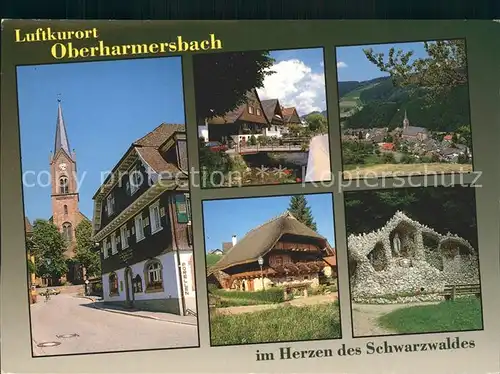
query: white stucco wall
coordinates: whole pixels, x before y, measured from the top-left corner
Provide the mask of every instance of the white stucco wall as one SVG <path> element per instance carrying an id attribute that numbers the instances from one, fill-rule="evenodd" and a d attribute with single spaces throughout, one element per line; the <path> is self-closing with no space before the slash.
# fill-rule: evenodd
<path id="1" fill-rule="evenodd" d="M 156 299 L 167 298 L 177 298 L 179 294 L 177 271 L 175 252 L 170 252 L 157 257 L 157 259 L 162 263 L 163 292 L 145 293 L 145 279 L 144 267 L 147 261 L 142 261 L 132 265 L 130 267 L 132 271 L 132 279 L 137 274 L 139 274 L 142 280 L 142 284 L 143 292 L 134 294 L 134 299 L 137 300 Z M 109 273 L 103 274 L 103 293 L 104 301 L 126 301 L 125 278 L 125 268 L 123 268 L 115 271 L 118 277 L 119 287 L 119 295 L 109 297 Z"/>
<path id="2" fill-rule="evenodd" d="M 183 285 L 183 295 L 185 299 L 186 308 L 190 309 L 195 312 L 197 311 L 196 296 L 194 278 L 194 268 L 190 262 L 193 255 L 192 251 L 183 251 L 179 253 L 180 261 L 180 267 L 179 269 L 176 252 L 172 252 L 156 257 L 161 262 L 162 266 L 163 292 L 154 292 L 148 293 L 144 292 L 145 288 L 145 278 L 144 267 L 147 261 L 143 261 L 130 266 L 132 273 L 132 278 L 139 274 L 142 280 L 142 286 L 143 292 L 134 294 L 134 300 L 148 300 L 159 299 L 180 298 L 181 293 L 180 274 L 182 274 Z M 119 295 L 113 296 L 109 296 L 109 273 L 103 274 L 102 278 L 103 282 L 103 295 L 104 301 L 126 301 L 125 278 L 125 268 L 114 271 L 118 275 L 119 289 Z M 185 269 L 185 277 L 182 270 Z"/>
<path id="3" fill-rule="evenodd" d="M 209 140 L 209 135 L 208 126 L 206 125 L 201 125 L 203 126 L 198 126 L 198 135 L 199 137 L 203 137 L 206 142 L 210 141 Z"/>
<path id="4" fill-rule="evenodd" d="M 281 128 L 280 126 L 276 126 L 272 125 L 270 128 L 266 128 L 265 131 L 265 136 L 270 137 L 275 137 L 279 138 L 282 137 Z"/>

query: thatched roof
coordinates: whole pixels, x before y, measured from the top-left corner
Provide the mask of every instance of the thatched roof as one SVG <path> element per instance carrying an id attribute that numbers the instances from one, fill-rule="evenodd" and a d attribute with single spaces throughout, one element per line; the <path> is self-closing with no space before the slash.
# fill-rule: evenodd
<path id="1" fill-rule="evenodd" d="M 326 238 L 325 238 L 295 218 L 290 212 L 286 211 L 285 213 L 257 227 L 249 232 L 238 242 L 210 269 L 210 274 L 217 271 L 226 269 L 239 264 L 254 262 L 261 256 L 263 256 L 269 252 L 283 235 L 288 234 L 312 238 L 318 241 L 323 248 L 331 248 Z"/>

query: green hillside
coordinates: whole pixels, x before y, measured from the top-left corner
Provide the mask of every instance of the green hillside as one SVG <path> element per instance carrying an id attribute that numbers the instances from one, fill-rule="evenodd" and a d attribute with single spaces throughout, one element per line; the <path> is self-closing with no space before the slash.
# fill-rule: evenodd
<path id="1" fill-rule="evenodd" d="M 340 98 L 339 102 L 339 106 L 341 117 L 345 117 L 349 116 L 362 109 L 363 105 L 363 101 L 361 97 L 365 91 L 370 90 L 376 87 L 386 79 L 384 78 L 377 78 L 372 80 L 359 82 L 355 81 L 340 82 L 338 83 L 339 89 L 338 88 Z"/>
<path id="2" fill-rule="evenodd" d="M 436 131 L 454 131 L 460 126 L 469 124 L 469 112 L 468 87 L 465 85 L 454 88 L 450 93 L 430 104 L 425 102 L 423 90 L 411 96 L 406 88 L 399 88 L 394 86 L 391 79 L 387 77 L 383 77 L 371 81 L 361 82 L 350 91 L 343 94 L 340 98 L 339 103 L 341 114 L 345 119 L 343 124 L 344 128 L 396 127 L 401 125 L 406 109 L 411 125 L 423 127 Z M 341 92 L 340 86 L 344 82 L 339 82 L 339 92 Z M 352 87 L 352 82 L 348 82 Z"/>

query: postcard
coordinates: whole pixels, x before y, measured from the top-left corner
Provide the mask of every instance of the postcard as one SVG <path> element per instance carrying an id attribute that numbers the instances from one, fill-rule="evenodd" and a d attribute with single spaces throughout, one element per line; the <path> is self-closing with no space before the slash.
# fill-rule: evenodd
<path id="1" fill-rule="evenodd" d="M 120 21 L 4 20 L 2 24 L 1 151 L 1 298 L 2 370 L 7 372 L 54 373 L 156 372 L 179 373 L 319 373 L 396 372 L 423 373 L 464 372 L 493 373 L 499 370 L 500 249 L 499 178 L 494 152 L 500 140 L 498 93 L 500 81 L 495 41 L 500 37 L 497 23 L 486 21 Z"/>

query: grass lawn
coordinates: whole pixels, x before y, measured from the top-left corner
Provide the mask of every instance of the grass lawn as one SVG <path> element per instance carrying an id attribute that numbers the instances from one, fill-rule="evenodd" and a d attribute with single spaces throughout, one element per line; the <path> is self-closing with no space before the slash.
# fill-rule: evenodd
<path id="1" fill-rule="evenodd" d="M 276 287 L 270 289 L 252 292 L 231 290 L 233 291 L 228 291 L 219 289 L 215 289 L 211 291 L 213 298 L 216 303 L 216 307 L 220 308 L 225 307 L 254 305 L 265 304 L 271 304 L 280 303 L 284 301 L 283 289 Z"/>
<path id="2" fill-rule="evenodd" d="M 343 174 L 345 179 L 349 179 L 367 177 L 380 177 L 385 175 L 389 176 L 392 174 L 396 176 L 409 175 L 407 174 L 416 175 L 416 174 L 425 175 L 431 173 L 450 173 L 454 172 L 459 173 L 467 173 L 472 172 L 472 165 L 468 164 L 438 163 L 418 163 L 414 164 L 388 164 L 366 165 L 360 165 L 358 170 L 352 170 L 357 168 L 358 165 L 345 165 Z"/>
<path id="3" fill-rule="evenodd" d="M 380 326 L 402 333 L 446 332 L 451 331 L 479 330 L 483 327 L 481 305 L 480 299 L 473 297 L 459 298 L 454 301 L 445 301 L 435 305 L 418 306 L 399 309 L 385 315 L 379 318 L 379 322 Z"/>
<path id="4" fill-rule="evenodd" d="M 206 255 L 206 262 L 207 268 L 209 268 L 215 265 L 222 257 L 222 255 L 210 253 L 209 253 L 207 254 Z"/>
<path id="5" fill-rule="evenodd" d="M 212 313 L 210 317 L 211 340 L 213 345 L 230 345 L 287 341 L 299 341 L 319 339 L 333 339 L 341 337 L 341 332 L 338 302 L 324 304 L 299 307 L 287 305 L 272 309 L 257 312 L 232 315 L 227 315 Z"/>

